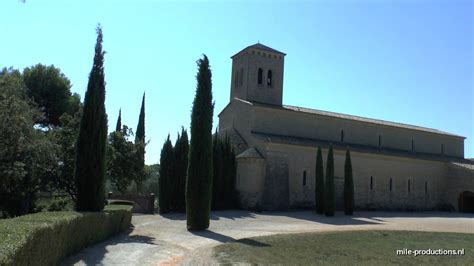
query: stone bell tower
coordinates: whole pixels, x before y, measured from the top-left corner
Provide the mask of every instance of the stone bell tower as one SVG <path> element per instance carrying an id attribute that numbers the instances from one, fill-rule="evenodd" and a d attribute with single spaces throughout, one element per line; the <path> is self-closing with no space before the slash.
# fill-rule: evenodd
<path id="1" fill-rule="evenodd" d="M 238 98 L 252 102 L 256 102 L 282 106 L 284 66 L 284 58 L 286 54 L 259 43 L 246 47 L 246 48 L 231 57 L 233 61 L 232 66 L 231 93 L 230 100 L 234 98 Z"/>

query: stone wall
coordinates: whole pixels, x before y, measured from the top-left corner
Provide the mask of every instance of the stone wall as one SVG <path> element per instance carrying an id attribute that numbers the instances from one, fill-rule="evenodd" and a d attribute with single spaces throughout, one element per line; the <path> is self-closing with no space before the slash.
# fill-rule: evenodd
<path id="1" fill-rule="evenodd" d="M 355 199 L 356 209 L 403 210 L 425 210 L 436 209 L 440 202 L 443 186 L 444 162 L 420 160 L 389 156 L 374 155 L 352 152 L 351 156 L 353 168 Z M 284 168 L 288 173 L 289 203 L 291 207 L 308 207 L 314 205 L 316 148 L 311 147 L 279 144 L 270 143 L 266 154 L 280 154 L 279 158 L 285 158 L 285 161 L 278 160 L 267 161 L 267 169 L 271 169 Z M 334 150 L 335 166 L 336 208 L 341 210 L 343 206 L 343 186 L 345 151 L 341 150 Z M 326 172 L 327 149 L 323 149 L 324 172 Z M 303 174 L 306 170 L 306 184 L 303 186 Z M 410 191 L 408 191 L 408 180 L 410 180 Z M 390 189 L 390 179 L 392 179 L 392 189 Z M 372 176 L 372 189 L 369 183 Z M 267 178 L 273 177 L 267 173 Z M 287 166 L 280 166 L 286 162 Z"/>
<path id="2" fill-rule="evenodd" d="M 236 188 L 239 194 L 240 201 L 240 205 L 245 209 L 255 209 L 259 208 L 262 203 L 262 196 L 264 188 L 265 166 L 265 159 L 247 158 L 237 158 L 237 165 Z"/>
<path id="3" fill-rule="evenodd" d="M 459 197 L 462 192 L 467 191 L 474 192 L 474 164 L 452 163 L 447 163 L 446 168 L 445 177 L 446 175 L 445 181 L 443 185 L 444 191 L 441 204 L 447 209 L 459 210 Z"/>

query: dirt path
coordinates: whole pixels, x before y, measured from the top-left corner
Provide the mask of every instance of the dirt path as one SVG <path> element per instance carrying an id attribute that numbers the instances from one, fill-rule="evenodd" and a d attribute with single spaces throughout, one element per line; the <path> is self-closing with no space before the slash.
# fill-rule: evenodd
<path id="1" fill-rule="evenodd" d="M 223 211 L 212 212 L 210 230 L 202 232 L 191 233 L 186 230 L 186 222 L 184 214 L 156 215 L 135 215 L 132 220 L 134 227 L 133 231 L 128 235 L 123 235 L 113 238 L 89 248 L 65 260 L 63 265 L 173 265 L 180 264 L 195 265 L 212 264 L 212 251 L 210 247 L 243 238 L 276 234 L 307 232 L 356 230 L 415 230 L 422 231 L 474 233 L 474 214 L 432 212 L 412 213 L 390 212 L 358 212 L 354 217 L 349 217 L 337 212 L 335 217 L 327 217 L 316 215 L 309 211 L 287 212 L 273 212 L 255 213 L 244 211 Z"/>

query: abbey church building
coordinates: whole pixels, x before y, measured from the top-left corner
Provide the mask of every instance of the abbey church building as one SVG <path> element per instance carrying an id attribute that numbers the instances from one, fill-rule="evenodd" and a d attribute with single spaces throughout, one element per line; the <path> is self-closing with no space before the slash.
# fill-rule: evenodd
<path id="1" fill-rule="evenodd" d="M 285 54 L 259 43 L 250 46 L 232 56 L 232 72 L 230 101 L 219 115 L 219 134 L 229 136 L 236 152 L 237 164 L 236 186 L 243 208 L 272 210 L 315 206 L 315 166 L 317 146 L 322 147 L 325 168 L 329 144 L 333 144 L 335 165 L 336 209 L 342 209 L 343 202 L 344 162 L 346 149 L 351 151 L 356 209 L 395 210 L 453 210 L 474 212 L 474 162 L 464 158 L 464 137 L 434 129 L 301 107 L 284 105 L 282 101 Z"/>

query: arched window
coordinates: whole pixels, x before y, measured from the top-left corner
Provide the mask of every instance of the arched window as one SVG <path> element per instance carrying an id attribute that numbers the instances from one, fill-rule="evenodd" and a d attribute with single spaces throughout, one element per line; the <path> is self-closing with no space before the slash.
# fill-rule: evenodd
<path id="1" fill-rule="evenodd" d="M 381 147 L 382 141 L 382 137 L 380 134 L 378 137 L 378 146 Z"/>
<path id="2" fill-rule="evenodd" d="M 240 70 L 239 82 L 238 80 L 239 84 L 239 86 L 242 86 L 243 84 L 243 77 L 244 71 L 242 67 Z"/>
<path id="3" fill-rule="evenodd" d="M 306 184 L 306 171 L 304 171 L 303 174 L 303 186 L 307 185 Z"/>
<path id="4" fill-rule="evenodd" d="M 415 149 L 414 144 L 414 140 L 411 140 L 411 150 L 414 151 Z"/>
<path id="5" fill-rule="evenodd" d="M 263 71 L 260 67 L 258 70 L 258 84 L 262 84 L 263 76 Z"/>
<path id="6" fill-rule="evenodd" d="M 373 176 L 371 176 L 370 179 L 370 190 L 373 190 Z"/>
<path id="7" fill-rule="evenodd" d="M 445 155 L 444 154 L 444 144 L 441 144 L 441 154 Z"/>
<path id="8" fill-rule="evenodd" d="M 272 71 L 270 70 L 268 70 L 267 75 L 267 86 L 271 86 L 273 85 L 272 78 Z"/>
<path id="9" fill-rule="evenodd" d="M 389 188 L 391 192 L 392 190 L 392 178 L 390 178 L 389 184 Z"/>
<path id="10" fill-rule="evenodd" d="M 341 142 L 344 142 L 344 130 L 341 130 L 341 138 L 340 136 Z"/>

